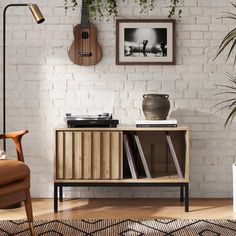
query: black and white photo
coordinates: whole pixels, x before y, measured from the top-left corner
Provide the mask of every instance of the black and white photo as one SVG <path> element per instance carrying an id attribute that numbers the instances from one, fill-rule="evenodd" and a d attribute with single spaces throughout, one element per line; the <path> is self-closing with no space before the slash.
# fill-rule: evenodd
<path id="1" fill-rule="evenodd" d="M 175 49 L 174 20 L 117 20 L 117 38 L 116 63 L 119 64 L 175 64 Z"/>

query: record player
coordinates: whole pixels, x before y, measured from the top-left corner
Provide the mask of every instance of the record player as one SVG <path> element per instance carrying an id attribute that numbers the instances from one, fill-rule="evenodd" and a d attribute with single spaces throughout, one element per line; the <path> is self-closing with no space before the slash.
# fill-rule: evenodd
<path id="1" fill-rule="evenodd" d="M 65 118 L 68 128 L 84 128 L 95 127 L 112 128 L 112 127 L 116 128 L 119 123 L 119 120 L 115 120 L 112 118 L 112 114 L 108 113 L 106 113 L 95 115 L 72 115 L 71 113 L 67 113 Z"/>

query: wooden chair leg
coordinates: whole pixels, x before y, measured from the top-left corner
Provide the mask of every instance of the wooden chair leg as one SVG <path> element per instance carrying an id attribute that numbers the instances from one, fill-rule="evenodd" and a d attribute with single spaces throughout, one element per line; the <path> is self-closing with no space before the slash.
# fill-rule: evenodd
<path id="1" fill-rule="evenodd" d="M 31 197 L 30 192 L 28 189 L 26 192 L 26 200 L 24 201 L 25 205 L 25 207 L 27 218 L 29 223 L 30 233 L 31 231 L 31 236 L 35 236 L 34 228 L 33 223 L 33 213 L 32 208 Z"/>
<path id="2" fill-rule="evenodd" d="M 35 236 L 34 225 L 33 227 L 33 222 L 29 222 L 29 225 L 31 236 Z"/>

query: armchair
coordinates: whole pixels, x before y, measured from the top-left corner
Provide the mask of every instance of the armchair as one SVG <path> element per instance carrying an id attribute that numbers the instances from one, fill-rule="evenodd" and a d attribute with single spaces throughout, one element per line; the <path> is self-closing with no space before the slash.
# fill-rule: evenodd
<path id="1" fill-rule="evenodd" d="M 7 139 L 9 138 L 13 140 L 15 144 L 18 160 L 0 160 L 0 207 L 2 208 L 19 202 L 24 201 L 26 213 L 29 224 L 30 231 L 32 236 L 34 236 L 33 219 L 31 198 L 29 188 L 30 190 L 30 171 L 28 166 L 24 162 L 23 150 L 22 149 L 21 140 L 24 134 L 28 133 L 28 131 L 20 131 L 6 134 L 0 134 L 0 139 Z"/>

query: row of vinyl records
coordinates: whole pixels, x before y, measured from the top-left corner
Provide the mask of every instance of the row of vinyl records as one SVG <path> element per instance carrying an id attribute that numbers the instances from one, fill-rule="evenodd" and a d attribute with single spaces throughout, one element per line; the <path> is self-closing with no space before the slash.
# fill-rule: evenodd
<path id="1" fill-rule="evenodd" d="M 133 179 L 136 179 L 140 177 L 140 173 L 138 166 L 140 166 L 140 162 L 142 167 L 144 171 L 146 177 L 148 178 L 152 178 L 152 176 L 147 163 L 138 135 L 134 134 L 135 135 L 130 135 L 124 134 L 124 147 L 127 159 L 130 172 Z M 176 155 L 170 136 L 167 132 L 166 134 L 166 138 L 175 167 L 179 178 L 183 178 L 183 175 Z M 138 149 L 137 150 L 138 155 L 134 156 L 134 149 Z"/>

